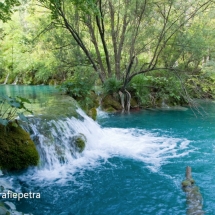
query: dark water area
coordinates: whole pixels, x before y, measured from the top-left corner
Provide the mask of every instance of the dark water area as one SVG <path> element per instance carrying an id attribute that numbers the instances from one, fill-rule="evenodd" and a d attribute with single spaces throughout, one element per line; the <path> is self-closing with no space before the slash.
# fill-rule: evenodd
<path id="1" fill-rule="evenodd" d="M 215 214 L 215 179 L 214 175 L 215 169 L 215 103 L 208 101 L 201 104 L 207 114 L 195 116 L 190 109 L 184 110 L 143 110 L 126 114 L 106 114 L 100 111 L 96 122 L 88 118 L 84 113 L 80 112 L 85 120 L 70 118 L 55 122 L 56 130 L 51 130 L 54 135 L 60 128 L 64 135 L 59 141 L 60 144 L 66 144 L 65 137 L 70 135 L 70 129 L 84 134 L 87 138 L 87 145 L 83 153 L 75 158 L 69 157 L 66 163 L 53 162 L 49 167 L 43 166 L 36 168 L 31 168 L 25 171 L 2 176 L 2 178 L 10 182 L 17 192 L 29 192 L 40 193 L 41 198 L 15 200 L 11 200 L 17 206 L 17 210 L 26 213 L 32 213 L 36 215 L 129 215 L 181 215 L 186 214 L 186 195 L 181 188 L 181 183 L 185 176 L 185 166 L 192 166 L 192 175 L 200 189 L 203 199 L 203 209 L 205 213 L 211 215 Z M 45 146 L 46 156 L 51 156 L 51 138 L 49 143 Z"/>

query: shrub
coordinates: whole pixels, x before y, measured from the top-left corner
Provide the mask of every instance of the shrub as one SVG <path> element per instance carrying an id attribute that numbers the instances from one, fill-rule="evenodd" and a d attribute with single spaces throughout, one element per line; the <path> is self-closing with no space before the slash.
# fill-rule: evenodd
<path id="1" fill-rule="evenodd" d="M 156 76 L 156 74 L 152 76 L 153 75 L 140 75 L 133 78 L 130 84 L 130 89 L 133 93 L 138 99 L 140 104 L 148 106 L 154 106 L 161 102 L 161 100 L 165 100 L 167 102 L 171 105 L 175 105 L 179 103 L 183 100 L 182 95 L 181 97 L 182 91 L 180 81 L 175 77 L 164 73 L 163 75 Z"/>
<path id="2" fill-rule="evenodd" d="M 119 91 L 122 86 L 122 82 L 116 79 L 116 76 L 115 78 L 114 76 L 106 80 L 103 87 L 104 87 L 104 92 L 107 94 L 112 94 Z"/>
<path id="3" fill-rule="evenodd" d="M 12 122 L 18 115 L 21 121 L 27 121 L 27 119 L 24 115 L 23 112 L 16 112 L 19 110 L 28 111 L 26 112 L 33 113 L 25 107 L 25 103 L 30 103 L 30 101 L 28 99 L 20 97 L 13 98 L 8 96 L 3 96 L 0 100 L 0 125 L 7 126 L 9 122 Z"/>
<path id="4" fill-rule="evenodd" d="M 64 91 L 67 94 L 75 98 L 75 99 L 80 98 L 85 98 L 88 94 L 89 96 L 90 91 L 94 85 L 96 78 L 96 76 L 91 74 L 92 73 L 84 73 L 78 72 L 80 73 L 77 73 L 69 79 L 63 82 L 60 87 L 60 90 Z"/>

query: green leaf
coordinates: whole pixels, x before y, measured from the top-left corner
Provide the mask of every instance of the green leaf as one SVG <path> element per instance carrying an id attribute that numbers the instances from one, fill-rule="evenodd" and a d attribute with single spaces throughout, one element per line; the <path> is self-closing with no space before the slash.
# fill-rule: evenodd
<path id="1" fill-rule="evenodd" d="M 12 122 L 12 126 L 14 127 L 18 127 L 17 123 L 16 122 Z"/>
<path id="2" fill-rule="evenodd" d="M 10 97 L 5 95 L 1 97 L 8 102 L 11 102 L 9 101 L 14 100 Z"/>
<path id="3" fill-rule="evenodd" d="M 22 97 L 17 96 L 17 99 L 18 97 L 21 101 L 22 102 L 28 103 L 31 104 L 30 100 L 27 99 Z"/>
<path id="4" fill-rule="evenodd" d="M 4 126 L 6 126 L 7 125 L 9 121 L 5 119 L 0 118 L 0 124 Z"/>
<path id="5" fill-rule="evenodd" d="M 13 107 L 17 108 L 21 108 L 22 107 L 21 103 L 16 101 L 17 100 L 11 100 L 13 101 L 9 101 L 8 104 Z"/>

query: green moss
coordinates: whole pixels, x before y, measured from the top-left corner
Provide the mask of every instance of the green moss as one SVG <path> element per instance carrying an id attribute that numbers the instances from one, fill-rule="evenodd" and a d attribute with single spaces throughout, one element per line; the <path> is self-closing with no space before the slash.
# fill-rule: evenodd
<path id="1" fill-rule="evenodd" d="M 96 120 L 97 115 L 97 111 L 95 107 L 93 108 L 92 108 L 88 111 L 88 115 L 94 120 Z"/>
<path id="2" fill-rule="evenodd" d="M 195 182 L 196 181 L 192 178 L 191 178 L 188 180 L 192 183 L 190 184 L 194 184 Z"/>
<path id="3" fill-rule="evenodd" d="M 19 126 L 15 127 L 10 124 L 5 128 L 4 126 L 0 125 L 0 135 L 1 133 L 0 140 L 0 165 L 2 169 L 11 170 L 18 170 L 26 168 L 29 166 L 34 166 L 38 164 L 39 159 L 39 155 L 37 151 L 33 141 L 31 140 L 30 135 Z"/>
<path id="4" fill-rule="evenodd" d="M 84 149 L 86 144 L 85 145 L 86 141 L 86 137 L 82 134 L 80 134 L 74 137 L 74 143 L 77 150 L 77 151 L 81 153 Z"/>
<path id="5" fill-rule="evenodd" d="M 94 91 L 90 91 L 89 94 L 86 95 L 81 97 L 75 97 L 73 96 L 74 98 L 78 103 L 83 110 L 87 113 L 93 108 L 97 108 L 99 105 L 99 98 L 95 93 Z"/>
<path id="6" fill-rule="evenodd" d="M 132 96 L 130 103 L 132 108 L 138 107 L 138 102 L 137 104 L 136 98 L 135 100 Z"/>
<path id="7" fill-rule="evenodd" d="M 111 107 L 116 110 L 121 110 L 122 108 L 122 107 L 119 101 L 118 101 L 114 98 L 112 97 L 114 96 L 108 95 L 104 97 L 102 101 L 102 108 L 106 110 L 107 109 Z"/>
<path id="8" fill-rule="evenodd" d="M 46 104 L 46 107 L 42 110 L 41 111 L 45 117 L 49 117 L 51 120 L 54 115 L 54 117 L 59 116 L 73 116 L 77 118 L 78 117 L 77 108 L 77 103 L 72 97 L 65 95 L 60 95 L 56 94 L 54 98 L 53 96 L 51 100 L 50 98 Z M 34 112 L 35 114 L 35 111 Z"/>
<path id="9" fill-rule="evenodd" d="M 191 184 L 190 180 L 184 180 L 182 183 L 183 188 L 184 187 L 191 186 Z"/>
<path id="10" fill-rule="evenodd" d="M 56 80 L 55 79 L 51 79 L 50 81 L 49 79 L 48 85 L 56 85 Z"/>
<path id="11" fill-rule="evenodd" d="M 94 91 L 91 91 L 90 94 L 90 96 L 89 96 L 93 103 L 93 107 L 91 108 L 95 107 L 98 107 L 99 105 L 99 98 Z"/>
<path id="12" fill-rule="evenodd" d="M 109 113 L 115 113 L 116 111 L 113 107 L 109 107 L 103 110 Z"/>

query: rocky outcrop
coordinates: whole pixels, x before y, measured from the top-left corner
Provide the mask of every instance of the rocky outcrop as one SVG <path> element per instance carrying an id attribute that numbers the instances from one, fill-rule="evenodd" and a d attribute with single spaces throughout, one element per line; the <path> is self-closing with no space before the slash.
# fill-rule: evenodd
<path id="1" fill-rule="evenodd" d="M 110 112 L 114 112 L 122 110 L 122 107 L 119 101 L 111 95 L 106 95 L 108 96 L 105 96 L 102 100 L 101 106 L 104 111 Z"/>
<path id="2" fill-rule="evenodd" d="M 0 152 L 0 165 L 1 169 L 6 170 L 18 170 L 26 168 L 30 166 L 34 166 L 38 164 L 39 159 L 39 155 L 37 151 L 33 141 L 31 139 L 29 134 L 21 128 L 18 124 L 15 123 L 11 124 L 11 123 L 6 126 L 0 125 L 0 147 L 1 145 Z"/>

